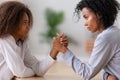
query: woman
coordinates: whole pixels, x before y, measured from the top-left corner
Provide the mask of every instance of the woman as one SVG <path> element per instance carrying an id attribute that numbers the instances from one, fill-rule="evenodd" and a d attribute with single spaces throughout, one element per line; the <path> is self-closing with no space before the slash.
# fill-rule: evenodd
<path id="1" fill-rule="evenodd" d="M 95 76 L 98 73 L 102 70 L 103 70 L 103 80 L 106 80 L 110 78 L 111 77 L 115 79 L 116 80 L 120 79 L 120 70 L 119 72 L 120 66 L 120 30 L 115 26 L 113 26 L 114 23 L 118 13 L 118 10 L 120 10 L 120 4 L 115 0 L 81 0 L 77 5 L 76 10 L 75 8 L 75 13 L 77 13 L 79 18 L 80 14 L 80 10 L 85 20 L 85 26 L 92 32 L 94 32 L 99 31 L 100 33 L 97 37 L 94 44 L 94 49 L 93 47 L 92 53 L 89 60 L 88 64 L 86 64 L 82 62 L 77 58 L 76 57 L 68 48 L 64 46 L 59 43 L 61 39 L 59 36 L 55 39 L 53 45 L 54 43 L 54 48 L 59 51 L 63 53 L 63 58 L 68 65 L 72 67 L 75 72 L 80 75 L 85 79 L 83 80 L 89 80 Z M 110 75 L 112 76 L 109 76 Z"/>
<path id="2" fill-rule="evenodd" d="M 42 61 L 37 60 L 34 56 L 31 55 L 31 52 L 28 46 L 27 41 L 28 36 L 29 32 L 32 27 L 33 20 L 31 11 L 22 3 L 15 1 L 7 1 L 9 2 L 5 2 L 0 5 L 0 80 L 11 80 L 14 76 L 19 77 L 30 77 L 35 75 L 38 76 L 43 76 L 46 72 L 52 65 L 54 63 L 58 52 L 54 49 L 51 50 L 50 55 L 49 54 L 47 58 Z M 65 42 L 64 44 L 66 44 Z"/>

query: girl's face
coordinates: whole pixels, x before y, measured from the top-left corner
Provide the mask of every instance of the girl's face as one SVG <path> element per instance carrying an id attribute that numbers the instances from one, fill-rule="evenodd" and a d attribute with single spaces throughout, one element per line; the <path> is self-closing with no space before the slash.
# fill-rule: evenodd
<path id="1" fill-rule="evenodd" d="M 103 30 L 102 24 L 101 26 L 99 19 L 100 21 L 99 16 L 95 15 L 95 13 L 93 13 L 90 9 L 86 8 L 83 8 L 82 11 L 83 18 L 85 19 L 85 26 L 88 27 L 86 28 L 92 32 L 101 31 Z"/>
<path id="2" fill-rule="evenodd" d="M 31 27 L 29 23 L 29 19 L 27 14 L 25 13 L 23 16 L 22 21 L 21 19 L 19 27 L 16 33 L 19 38 L 23 40 L 27 39 L 28 37 L 29 31 Z"/>

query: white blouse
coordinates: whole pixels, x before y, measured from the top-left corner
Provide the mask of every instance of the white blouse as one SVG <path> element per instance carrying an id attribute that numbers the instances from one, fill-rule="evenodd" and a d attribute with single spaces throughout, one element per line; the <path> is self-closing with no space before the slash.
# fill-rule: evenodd
<path id="1" fill-rule="evenodd" d="M 44 59 L 41 61 L 37 60 L 34 56 L 32 56 L 29 48 L 28 47 L 26 42 L 19 44 L 19 47 L 16 43 L 14 38 L 10 35 L 10 36 L 5 37 L 7 38 L 0 38 L 0 80 L 9 80 L 13 78 L 14 76 L 21 77 L 30 77 L 35 75 L 39 76 L 43 76 L 46 72 L 52 65 L 55 61 L 49 56 L 46 57 L 46 59 Z"/>

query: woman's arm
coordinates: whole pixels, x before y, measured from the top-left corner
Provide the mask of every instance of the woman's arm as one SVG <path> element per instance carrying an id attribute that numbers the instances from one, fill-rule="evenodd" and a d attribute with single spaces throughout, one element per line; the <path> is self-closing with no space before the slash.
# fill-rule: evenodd
<path id="1" fill-rule="evenodd" d="M 96 40 L 93 51 L 92 50 L 92 54 L 91 56 L 88 64 L 86 64 L 82 62 L 69 50 L 66 49 L 68 48 L 63 47 L 65 46 L 60 45 L 59 41 L 56 40 L 56 44 L 58 44 L 53 46 L 59 51 L 64 53 L 64 56 L 63 57 L 66 63 L 72 67 L 75 72 L 83 77 L 84 79 L 85 80 L 91 79 L 93 77 L 102 69 L 105 67 L 110 60 L 112 55 L 114 55 L 110 52 L 112 52 L 112 47 L 110 41 L 108 44 L 108 41 L 104 39 L 100 38 Z M 107 59 L 106 57 L 107 55 Z"/>

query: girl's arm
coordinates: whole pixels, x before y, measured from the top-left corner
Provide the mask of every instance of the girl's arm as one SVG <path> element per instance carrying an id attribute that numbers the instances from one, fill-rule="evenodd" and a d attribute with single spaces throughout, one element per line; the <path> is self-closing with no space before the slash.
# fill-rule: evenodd
<path id="1" fill-rule="evenodd" d="M 26 49 L 25 53 L 24 62 L 26 66 L 31 68 L 37 76 L 43 76 L 47 71 L 54 63 L 56 58 L 56 56 L 58 52 L 53 49 L 51 50 L 50 54 L 45 57 L 44 59 L 40 60 L 39 60 L 34 56 L 32 55 L 30 50 L 28 46 L 26 46 L 25 51 Z"/>
<path id="2" fill-rule="evenodd" d="M 21 53 L 19 52 L 21 52 L 20 49 L 21 48 L 16 48 L 16 46 L 14 47 L 13 48 L 10 44 L 6 43 L 2 44 L 4 43 L 1 43 L 1 47 L 3 55 L 8 67 L 11 71 L 13 74 L 14 75 L 18 77 L 29 77 L 34 75 L 34 74 L 33 70 L 29 67 L 26 67 L 23 60 L 20 56 Z"/>

